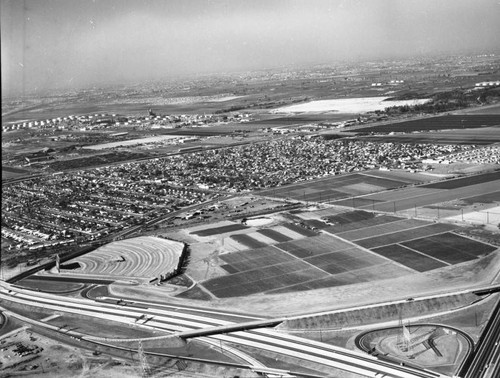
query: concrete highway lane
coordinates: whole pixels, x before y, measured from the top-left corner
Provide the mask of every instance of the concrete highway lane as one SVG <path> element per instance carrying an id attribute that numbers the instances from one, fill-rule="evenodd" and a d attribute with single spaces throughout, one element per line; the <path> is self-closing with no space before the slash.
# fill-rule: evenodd
<path id="1" fill-rule="evenodd" d="M 500 302 L 498 302 L 496 307 L 483 331 L 483 333 L 476 346 L 473 356 L 473 358 L 469 366 L 465 366 L 464 370 L 467 370 L 464 376 L 466 378 L 496 378 L 500 376 Z"/>
<path id="2" fill-rule="evenodd" d="M 411 368 L 379 360 L 372 356 L 323 343 L 306 339 L 264 328 L 259 328 L 248 331 L 238 331 L 212 335 L 208 339 L 233 344 L 256 348 L 264 351 L 273 352 L 301 360 L 372 377 L 382 374 L 388 377 L 416 378 L 414 377 L 436 378 L 442 375 L 429 371 Z M 3 283 L 0 292 L 0 300 L 41 307 L 47 310 L 67 312 L 105 319 L 170 332 L 177 334 L 187 331 L 217 327 L 226 325 L 232 328 L 236 323 L 199 315 L 182 313 L 178 307 L 175 311 L 155 308 L 135 308 L 131 305 L 123 306 L 104 303 L 96 303 L 85 299 L 62 297 L 55 295 L 18 289 Z M 90 340 L 100 340 L 95 337 L 85 337 Z"/>

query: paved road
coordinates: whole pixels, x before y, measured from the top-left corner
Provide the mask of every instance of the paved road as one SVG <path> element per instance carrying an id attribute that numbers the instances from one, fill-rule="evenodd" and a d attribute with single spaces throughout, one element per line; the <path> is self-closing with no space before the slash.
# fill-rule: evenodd
<path id="1" fill-rule="evenodd" d="M 304 361 L 328 367 L 347 371 L 357 374 L 375 377 L 381 373 L 391 377 L 414 378 L 418 377 L 431 378 L 443 377 L 442 375 L 425 370 L 416 369 L 406 366 L 401 366 L 361 353 L 306 339 L 264 328 L 256 328 L 246 331 L 237 331 L 224 334 L 215 334 L 208 337 L 210 340 L 226 344 L 227 343 L 256 348 L 269 352 L 286 355 Z M 118 305 L 98 303 L 84 299 L 64 297 L 51 294 L 28 291 L 14 287 L 1 282 L 0 300 L 41 307 L 49 311 L 59 311 L 104 319 L 151 329 L 177 333 L 199 329 L 203 329 L 224 326 L 233 327 L 236 323 L 209 317 L 205 314 L 201 315 L 194 315 L 172 310 Z M 86 339 L 100 340 L 101 339 L 88 337 Z M 256 322 L 252 322 L 254 327 L 257 327 Z M 110 340 L 103 337 L 103 341 Z M 266 325 L 270 322 L 265 320 Z"/>
<path id="2" fill-rule="evenodd" d="M 500 301 L 499 301 L 486 326 L 476 346 L 470 366 L 465 366 L 466 372 L 464 376 L 466 378 L 496 378 L 500 377 Z"/>

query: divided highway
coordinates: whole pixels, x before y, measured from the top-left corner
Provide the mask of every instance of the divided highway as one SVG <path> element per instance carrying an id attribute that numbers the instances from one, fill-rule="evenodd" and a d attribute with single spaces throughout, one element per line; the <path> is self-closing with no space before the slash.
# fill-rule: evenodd
<path id="1" fill-rule="evenodd" d="M 469 366 L 464 366 L 467 371 L 464 375 L 465 378 L 495 378 L 500 377 L 500 302 L 498 302 L 495 309 L 490 318 L 489 321 L 484 330 L 473 354 L 473 358 Z"/>
<path id="2" fill-rule="evenodd" d="M 0 287 L 0 301 L 9 302 L 39 307 L 54 312 L 64 312 L 77 314 L 145 327 L 152 329 L 169 332 L 182 337 L 183 332 L 191 335 L 194 330 L 205 330 L 206 338 L 219 343 L 225 342 L 237 345 L 257 348 L 265 351 L 277 353 L 324 366 L 347 371 L 368 377 L 421 378 L 436 378 L 444 376 L 437 373 L 407 366 L 402 366 L 389 362 L 380 360 L 372 356 L 323 343 L 259 327 L 259 321 L 250 320 L 252 330 L 240 331 L 233 331 L 236 323 L 218 318 L 215 313 L 206 313 L 194 314 L 190 311 L 183 312 L 182 308 L 170 309 L 164 309 L 154 305 L 150 307 L 140 304 L 136 305 L 128 303 L 124 306 L 107 303 L 100 303 L 85 299 L 62 297 L 57 295 L 26 290 L 1 282 Z M 211 330 L 223 326 L 227 326 L 227 333 L 212 334 Z M 270 319 L 263 319 L 261 327 L 269 326 Z M 95 337 L 84 337 L 89 340 L 100 340 Z M 245 322 L 237 324 L 245 328 Z M 256 371 L 262 367 L 256 366 Z"/>

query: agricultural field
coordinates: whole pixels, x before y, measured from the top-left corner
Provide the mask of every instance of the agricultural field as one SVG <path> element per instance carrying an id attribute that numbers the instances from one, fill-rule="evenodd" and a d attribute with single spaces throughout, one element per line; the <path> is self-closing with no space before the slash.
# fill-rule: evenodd
<path id="1" fill-rule="evenodd" d="M 325 231 L 335 234 L 340 233 L 347 232 L 353 230 L 363 229 L 366 227 L 371 227 L 388 223 L 400 221 L 402 219 L 394 216 L 386 215 L 382 215 L 365 219 L 358 220 L 356 219 L 360 219 L 353 216 L 351 218 L 350 214 L 355 214 L 361 211 L 352 211 L 354 212 L 345 213 L 345 216 L 339 217 L 332 217 L 328 218 L 328 222 L 336 224 L 325 229 Z M 373 214 L 372 212 L 367 214 Z"/>
<path id="2" fill-rule="evenodd" d="M 448 224 L 432 223 L 414 219 L 404 219 L 391 216 L 380 215 L 367 220 L 358 220 L 342 225 L 334 226 L 325 230 L 347 240 L 353 241 L 360 246 L 367 248 L 380 255 L 395 261 L 416 271 L 422 272 L 471 260 L 494 251 L 497 247 L 455 234 L 452 230 L 457 230 L 458 226 Z"/>
<path id="3" fill-rule="evenodd" d="M 451 232 L 444 233 L 408 241 L 402 243 L 403 246 L 419 252 L 426 255 L 449 264 L 456 264 L 474 259 L 482 255 L 487 254 L 498 248 L 493 246 L 478 242 L 474 240 L 457 235 Z"/>
<path id="4" fill-rule="evenodd" d="M 455 189 L 473 185 L 481 184 L 493 181 L 500 181 L 500 169 L 499 171 L 491 172 L 487 173 L 450 180 L 435 183 L 427 184 L 420 186 L 423 188 L 440 189 L 444 189 L 446 190 L 451 189 Z"/>
<path id="5" fill-rule="evenodd" d="M 461 129 L 433 131 L 427 131 L 389 135 L 358 136 L 357 139 L 365 141 L 391 143 L 419 143 L 442 144 L 462 144 L 487 145 L 500 142 L 500 126 L 494 126 L 492 127 L 484 127 L 472 129 Z"/>
<path id="6" fill-rule="evenodd" d="M 248 123 L 245 126 L 259 125 L 261 127 L 283 127 L 295 125 L 301 125 L 310 123 L 333 122 L 340 122 L 348 120 L 353 118 L 353 114 L 301 114 L 299 115 L 291 115 L 283 117 L 277 117 L 274 115 L 270 117 L 265 117 L 265 115 L 259 115 L 259 119 Z"/>
<path id="7" fill-rule="evenodd" d="M 374 218 L 375 214 L 370 212 L 364 211 L 354 211 L 350 212 L 346 212 L 329 216 L 323 217 L 328 223 L 335 224 L 339 224 L 341 225 L 354 223 L 362 221 L 366 221 L 370 220 Z"/>
<path id="8" fill-rule="evenodd" d="M 367 171 L 360 173 L 354 173 L 330 177 L 313 181 L 289 185 L 269 190 L 258 192 L 259 195 L 285 198 L 291 198 L 296 200 L 326 203 L 349 197 L 368 194 L 397 188 L 418 183 L 429 182 L 437 178 L 424 174 L 403 172 L 381 171 Z"/>
<path id="9" fill-rule="evenodd" d="M 500 126 L 500 115 L 496 114 L 490 114 L 486 115 L 449 115 L 433 117 L 394 123 L 362 128 L 359 128 L 355 131 L 362 132 L 385 133 L 398 132 L 407 132 L 440 130 L 459 129 L 471 129 L 495 126 Z"/>
<path id="10" fill-rule="evenodd" d="M 246 234 L 236 234 L 238 235 L 233 235 L 230 237 L 239 243 L 242 244 L 248 248 L 258 248 L 265 247 L 267 243 L 264 243 Z"/>
<path id="11" fill-rule="evenodd" d="M 317 234 L 316 232 L 308 229 L 306 229 L 297 225 L 288 223 L 289 224 L 284 224 L 284 227 L 289 230 L 291 231 L 299 234 L 306 237 L 316 236 Z"/>
<path id="12" fill-rule="evenodd" d="M 427 222 L 421 220 L 415 219 L 405 219 L 397 221 L 383 224 L 355 230 L 337 233 L 337 235 L 345 239 L 350 241 L 354 241 L 371 237 L 382 235 L 399 231 L 403 231 L 428 224 Z"/>
<path id="13" fill-rule="evenodd" d="M 381 193 L 377 193 L 331 202 L 332 204 L 352 207 L 360 209 L 399 213 L 416 216 L 427 216 L 422 209 L 426 207 L 448 201 L 451 199 L 457 199 L 488 195 L 497 191 L 500 184 L 500 172 L 497 171 L 451 180 L 404 188 Z M 445 214 L 439 214 L 435 211 L 432 218 L 441 218 Z"/>
<path id="14" fill-rule="evenodd" d="M 477 108 L 469 109 L 462 110 L 462 113 L 469 114 L 476 114 L 480 115 L 487 114 L 493 114 L 500 115 L 500 103 L 495 103 L 497 104 L 482 106 Z"/>
<path id="15" fill-rule="evenodd" d="M 493 203 L 500 202 L 500 191 L 496 191 L 494 192 L 476 196 L 469 197 L 461 199 L 461 201 L 462 201 L 469 205 L 472 205 L 476 203 Z"/>
<path id="16" fill-rule="evenodd" d="M 391 244 L 398 243 L 417 238 L 424 238 L 433 235 L 452 230 L 456 228 L 456 226 L 445 224 L 439 224 L 429 223 L 402 231 L 388 232 L 383 235 L 375 235 L 371 237 L 356 240 L 355 243 L 363 247 L 370 249 Z"/>
<path id="17" fill-rule="evenodd" d="M 2 180 L 7 180 L 12 179 L 29 174 L 31 172 L 26 170 L 17 168 L 8 167 L 2 166 Z"/>
<path id="18" fill-rule="evenodd" d="M 271 229 L 261 229 L 263 230 L 258 230 L 257 232 L 279 243 L 288 241 L 293 240 L 292 238 L 279 232 L 279 231 Z"/>
<path id="19" fill-rule="evenodd" d="M 226 233 L 222 243 L 216 243 L 217 253 L 209 260 L 221 267 L 223 271 L 200 280 L 199 284 L 219 298 L 271 293 L 283 293 L 346 285 L 380 280 L 389 277 L 398 277 L 432 270 L 472 260 L 494 251 L 497 247 L 453 233 L 460 226 L 374 213 L 366 211 L 332 208 L 311 210 L 292 211 L 297 223 L 275 222 L 270 226 L 245 228 L 237 227 Z M 327 225 L 319 231 L 311 230 L 314 221 Z M 231 230 L 230 225 L 219 226 L 220 231 Z M 196 230 L 197 235 L 205 233 L 206 228 Z M 444 251 L 445 258 L 439 254 L 440 249 Z M 217 239 L 221 234 L 210 233 Z"/>
<path id="20" fill-rule="evenodd" d="M 380 255 L 395 261 L 419 272 L 423 272 L 444 267 L 448 265 L 447 264 L 424 254 L 418 252 L 399 244 L 395 244 L 374 249 L 372 250 Z"/>
<path id="21" fill-rule="evenodd" d="M 198 236 L 203 237 L 218 235 L 226 233 L 231 232 L 248 229 L 247 225 L 239 224 L 235 223 L 235 224 L 224 225 L 222 226 L 210 228 L 206 228 L 190 232 L 192 233 L 190 234 L 194 234 Z"/>
<path id="22" fill-rule="evenodd" d="M 331 252 L 338 251 L 348 250 L 353 248 L 353 245 L 340 239 L 334 238 L 322 233 L 321 235 L 299 240 L 277 244 L 276 247 L 293 255 L 298 258 L 307 258 Z"/>
<path id="23" fill-rule="evenodd" d="M 397 266 L 380 257 L 358 248 L 347 242 L 325 234 L 256 248 L 249 248 L 245 250 L 232 253 L 220 254 L 219 258 L 224 262 L 221 266 L 229 274 L 202 282 L 203 286 L 219 298 L 247 295 L 278 290 L 306 290 L 309 284 L 324 287 L 367 281 L 378 278 L 378 272 L 387 272 L 388 269 L 396 275 L 406 274 L 412 271 Z M 326 280 L 337 275 L 341 275 L 335 280 Z"/>

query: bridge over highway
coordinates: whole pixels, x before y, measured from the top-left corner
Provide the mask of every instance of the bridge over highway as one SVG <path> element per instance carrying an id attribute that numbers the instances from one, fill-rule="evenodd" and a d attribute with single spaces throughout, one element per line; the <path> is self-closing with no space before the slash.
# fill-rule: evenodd
<path id="1" fill-rule="evenodd" d="M 0 285 L 0 299 L 3 303 L 18 304 L 42 308 L 49 311 L 70 313 L 103 319 L 171 333 L 177 336 L 182 334 L 186 338 L 200 336 L 221 343 L 227 343 L 249 347 L 294 358 L 312 364 L 318 364 L 324 368 L 339 369 L 363 376 L 372 377 L 415 378 L 438 378 L 446 376 L 428 370 L 407 366 L 402 366 L 391 362 L 378 359 L 373 356 L 324 343 L 299 337 L 265 328 L 254 328 L 258 322 L 248 322 L 243 325 L 202 314 L 196 315 L 178 310 L 174 311 L 141 306 L 136 308 L 130 303 L 126 307 L 115 304 L 95 302 L 89 299 L 65 297 L 22 289 L 3 282 Z M 262 320 L 261 325 L 271 326 L 274 322 L 278 322 L 283 319 Z M 137 320 L 146 316 L 149 320 L 144 324 L 138 324 Z M 256 369 L 262 368 L 256 365 Z"/>

